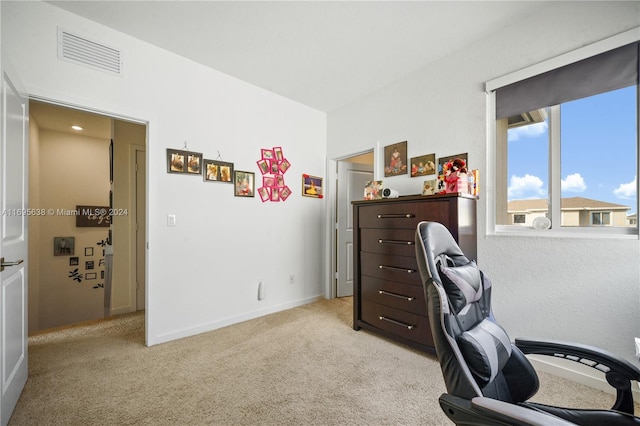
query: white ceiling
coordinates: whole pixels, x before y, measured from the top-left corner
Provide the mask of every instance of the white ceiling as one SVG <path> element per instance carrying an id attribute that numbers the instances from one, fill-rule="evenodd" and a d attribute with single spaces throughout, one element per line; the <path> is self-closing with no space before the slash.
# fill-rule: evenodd
<path id="1" fill-rule="evenodd" d="M 319 110 L 328 112 L 383 87 L 408 74 L 509 24 L 542 7 L 547 7 L 553 3 L 548 1 L 262 1 L 52 1 L 47 2 L 79 15 Z M 126 45 L 122 52 L 126 68 Z"/>

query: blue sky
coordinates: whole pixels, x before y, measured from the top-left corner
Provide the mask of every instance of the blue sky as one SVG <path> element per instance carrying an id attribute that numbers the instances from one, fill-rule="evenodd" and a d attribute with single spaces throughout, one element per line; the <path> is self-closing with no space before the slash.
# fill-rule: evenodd
<path id="1" fill-rule="evenodd" d="M 631 206 L 630 213 L 636 211 L 636 145 L 637 141 L 636 132 L 637 111 L 636 86 L 626 88 L 566 103 L 561 106 L 562 173 L 562 197 L 577 196 Z M 537 198 L 546 198 L 548 190 L 548 127 L 546 122 L 509 130 L 509 200 Z"/>

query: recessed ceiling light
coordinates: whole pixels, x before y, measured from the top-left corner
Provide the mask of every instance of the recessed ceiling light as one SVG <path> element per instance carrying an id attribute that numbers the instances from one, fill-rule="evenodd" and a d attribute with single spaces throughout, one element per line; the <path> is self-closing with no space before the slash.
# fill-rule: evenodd
<path id="1" fill-rule="evenodd" d="M 71 128 L 75 130 L 79 131 L 83 130 L 83 127 L 76 125 L 72 125 Z"/>

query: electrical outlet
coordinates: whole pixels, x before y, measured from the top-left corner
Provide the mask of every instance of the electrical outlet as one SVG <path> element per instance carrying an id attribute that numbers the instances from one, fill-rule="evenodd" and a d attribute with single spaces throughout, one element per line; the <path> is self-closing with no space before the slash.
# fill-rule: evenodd
<path id="1" fill-rule="evenodd" d="M 292 274 L 290 274 L 289 277 L 289 284 L 294 284 L 295 282 L 295 276 Z"/>

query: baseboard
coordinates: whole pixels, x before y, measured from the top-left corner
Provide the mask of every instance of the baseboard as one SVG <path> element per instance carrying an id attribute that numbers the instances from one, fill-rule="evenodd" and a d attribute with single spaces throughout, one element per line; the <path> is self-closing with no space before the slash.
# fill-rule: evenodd
<path id="1" fill-rule="evenodd" d="M 542 371 L 555 376 L 567 379 L 580 384 L 614 395 L 616 394 L 615 388 L 608 384 L 603 373 L 597 371 L 592 368 L 580 365 L 574 362 L 546 356 L 531 355 L 527 357 L 531 362 L 537 371 Z M 640 401 L 640 387 L 632 382 L 632 389 L 634 401 Z"/>
<path id="2" fill-rule="evenodd" d="M 224 318 L 224 319 L 168 333 L 160 334 L 153 337 L 149 337 L 147 341 L 147 346 L 151 346 L 211 331 L 224 327 L 249 320 L 261 317 L 270 314 L 312 303 L 325 298 L 321 295 L 311 297 L 272 306 L 233 317 Z"/>

